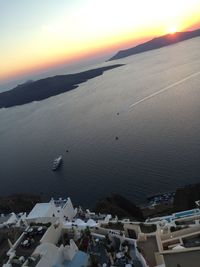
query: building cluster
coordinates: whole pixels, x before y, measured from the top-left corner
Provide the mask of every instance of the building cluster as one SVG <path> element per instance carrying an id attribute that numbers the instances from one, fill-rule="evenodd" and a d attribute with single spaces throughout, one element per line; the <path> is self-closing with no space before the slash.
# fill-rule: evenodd
<path id="1" fill-rule="evenodd" d="M 47 203 L 37 203 L 29 214 L 12 214 L 0 216 L 0 230 L 20 228 L 21 234 L 13 244 L 8 237 L 9 248 L 4 259 L 3 267 L 16 267 L 20 266 L 27 267 L 101 267 L 111 266 L 124 267 L 199 267 L 200 259 L 200 208 L 174 213 L 172 215 L 148 219 L 144 222 L 131 221 L 130 219 L 119 220 L 117 216 L 113 217 L 109 214 L 98 214 L 85 210 L 80 207 L 74 208 L 70 198 L 56 200 L 52 199 Z"/>

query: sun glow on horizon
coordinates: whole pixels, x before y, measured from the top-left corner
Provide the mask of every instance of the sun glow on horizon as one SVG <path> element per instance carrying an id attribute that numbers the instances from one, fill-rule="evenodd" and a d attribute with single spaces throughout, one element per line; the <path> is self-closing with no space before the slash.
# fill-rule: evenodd
<path id="1" fill-rule="evenodd" d="M 61 1 L 51 0 L 48 6 L 43 1 L 37 0 L 31 0 L 23 2 L 23 9 L 17 0 L 4 1 L 3 8 L 0 8 L 0 24 L 5 26 L 0 28 L 1 41 L 0 46 L 1 59 L 0 70 L 0 80 L 23 73 L 27 70 L 44 68 L 55 65 L 60 62 L 71 62 L 92 55 L 110 52 L 118 52 L 114 49 L 123 49 L 127 46 L 133 46 L 139 43 L 158 36 L 168 33 L 173 34 L 178 31 L 182 31 L 194 25 L 200 25 L 199 10 L 200 12 L 200 0 L 181 0 L 172 0 L 164 1 L 156 0 L 152 1 L 146 0 L 89 0 L 83 1 L 75 0 Z"/>
<path id="2" fill-rule="evenodd" d="M 172 34 L 174 34 L 178 31 L 176 26 L 171 26 L 167 29 L 167 33 Z"/>

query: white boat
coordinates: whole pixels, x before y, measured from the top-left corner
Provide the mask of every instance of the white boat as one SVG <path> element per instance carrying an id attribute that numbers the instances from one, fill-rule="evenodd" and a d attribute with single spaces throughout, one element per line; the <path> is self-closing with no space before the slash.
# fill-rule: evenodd
<path id="1" fill-rule="evenodd" d="M 60 155 L 59 157 L 54 159 L 53 163 L 52 170 L 55 171 L 59 168 L 62 162 L 62 156 Z"/>

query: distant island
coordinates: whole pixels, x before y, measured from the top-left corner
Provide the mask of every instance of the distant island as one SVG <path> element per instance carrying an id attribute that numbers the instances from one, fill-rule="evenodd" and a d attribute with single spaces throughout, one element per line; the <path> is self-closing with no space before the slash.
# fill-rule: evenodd
<path id="1" fill-rule="evenodd" d="M 17 86 L 11 90 L 0 93 L 0 108 L 6 108 L 14 106 L 21 105 L 35 101 L 39 101 L 48 98 L 74 89 L 78 87 L 78 85 L 88 80 L 101 75 L 106 71 L 119 67 L 124 65 L 122 64 L 117 64 L 115 65 L 109 66 L 90 70 L 74 74 L 63 75 L 59 75 L 42 79 L 35 81 L 31 81 L 33 80 L 28 81 L 23 84 Z"/>
<path id="2" fill-rule="evenodd" d="M 131 48 L 124 50 L 122 50 L 120 51 L 107 61 L 109 61 L 116 60 L 122 58 L 147 51 L 152 50 L 166 46 L 173 44 L 189 39 L 200 36 L 200 29 L 196 29 L 198 30 L 182 32 L 177 32 L 173 34 L 167 34 L 163 36 L 156 38 Z"/>

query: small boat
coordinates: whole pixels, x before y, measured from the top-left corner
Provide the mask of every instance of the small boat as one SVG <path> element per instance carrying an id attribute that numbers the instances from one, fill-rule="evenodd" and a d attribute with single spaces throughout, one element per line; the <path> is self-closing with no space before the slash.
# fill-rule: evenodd
<path id="1" fill-rule="evenodd" d="M 62 156 L 60 155 L 59 157 L 54 159 L 53 163 L 52 170 L 55 171 L 61 166 L 62 160 Z"/>

